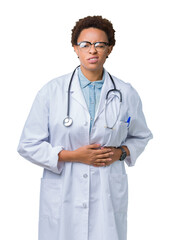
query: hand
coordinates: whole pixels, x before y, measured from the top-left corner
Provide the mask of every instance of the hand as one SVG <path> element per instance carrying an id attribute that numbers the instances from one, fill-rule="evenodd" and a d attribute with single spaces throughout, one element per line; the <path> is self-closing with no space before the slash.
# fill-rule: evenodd
<path id="1" fill-rule="evenodd" d="M 92 145 L 87 145 L 79 148 L 75 150 L 74 151 L 74 157 L 76 161 L 87 164 L 92 165 L 97 167 L 102 166 L 106 166 L 107 163 L 108 165 L 113 161 L 112 156 L 114 154 L 112 149 L 108 147 L 109 148 L 100 148 L 100 144 L 90 144 Z"/>
<path id="2" fill-rule="evenodd" d="M 117 148 L 119 149 L 112 147 L 103 147 L 100 149 L 107 149 L 107 148 L 111 149 L 112 153 L 112 157 L 111 155 L 112 160 L 106 163 L 105 165 L 108 166 L 115 162 L 116 161 L 120 159 L 122 153 L 121 149 Z"/>

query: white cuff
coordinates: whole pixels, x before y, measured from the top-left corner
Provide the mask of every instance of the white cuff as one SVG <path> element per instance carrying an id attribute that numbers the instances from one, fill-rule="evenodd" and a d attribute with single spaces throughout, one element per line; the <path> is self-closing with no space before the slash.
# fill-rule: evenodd
<path id="1" fill-rule="evenodd" d="M 57 146 L 53 148 L 51 152 L 50 161 L 50 165 L 51 171 L 53 171 L 55 173 L 60 174 L 62 171 L 64 167 L 64 162 L 61 162 L 57 160 L 59 159 L 58 154 L 65 148 L 62 146 Z"/>

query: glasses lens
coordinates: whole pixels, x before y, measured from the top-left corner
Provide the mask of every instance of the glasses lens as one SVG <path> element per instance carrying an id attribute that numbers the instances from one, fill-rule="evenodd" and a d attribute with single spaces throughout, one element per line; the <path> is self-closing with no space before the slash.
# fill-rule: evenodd
<path id="1" fill-rule="evenodd" d="M 98 42 L 94 43 L 94 46 L 97 51 L 101 52 L 105 50 L 107 45 L 109 45 L 107 43 L 103 42 Z M 87 52 L 90 50 L 92 44 L 88 42 L 84 41 L 85 42 L 81 42 L 78 44 L 81 50 Z"/>
<path id="2" fill-rule="evenodd" d="M 107 45 L 104 44 L 106 43 L 99 42 L 95 43 L 95 47 L 98 48 L 103 48 Z"/>
<path id="3" fill-rule="evenodd" d="M 95 42 L 95 47 L 97 51 L 103 51 L 107 48 L 106 47 L 107 44 L 103 42 L 97 42 L 96 44 Z"/>
<path id="4" fill-rule="evenodd" d="M 88 50 L 90 47 L 90 43 L 86 42 L 81 42 L 79 45 L 81 49 Z"/>

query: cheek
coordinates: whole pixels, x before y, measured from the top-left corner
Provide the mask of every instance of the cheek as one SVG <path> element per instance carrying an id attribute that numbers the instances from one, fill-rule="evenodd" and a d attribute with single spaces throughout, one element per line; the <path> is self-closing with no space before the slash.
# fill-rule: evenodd
<path id="1" fill-rule="evenodd" d="M 83 60 L 87 58 L 87 54 L 85 53 L 79 52 L 79 58 Z"/>
<path id="2" fill-rule="evenodd" d="M 104 63 L 106 60 L 107 54 L 103 54 L 100 58 L 102 63 Z"/>
<path id="3" fill-rule="evenodd" d="M 81 53 L 81 55 L 79 55 L 79 59 L 80 61 L 84 61 L 85 59 L 85 55 L 84 57 Z"/>
<path id="4" fill-rule="evenodd" d="M 82 53 L 78 51 L 77 53 L 77 57 L 78 57 L 80 61 L 84 61 L 82 60 L 85 59 L 85 57 Z"/>

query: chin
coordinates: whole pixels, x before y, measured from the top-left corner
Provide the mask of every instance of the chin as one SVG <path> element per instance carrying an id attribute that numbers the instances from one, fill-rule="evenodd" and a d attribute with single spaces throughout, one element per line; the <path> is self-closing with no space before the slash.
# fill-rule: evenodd
<path id="1" fill-rule="evenodd" d="M 101 69 L 103 69 L 103 64 L 98 65 L 100 64 L 82 64 L 81 62 L 81 66 L 87 70 L 90 71 L 97 71 Z"/>

